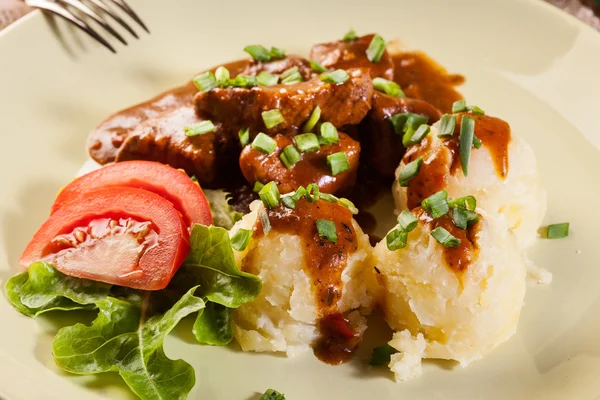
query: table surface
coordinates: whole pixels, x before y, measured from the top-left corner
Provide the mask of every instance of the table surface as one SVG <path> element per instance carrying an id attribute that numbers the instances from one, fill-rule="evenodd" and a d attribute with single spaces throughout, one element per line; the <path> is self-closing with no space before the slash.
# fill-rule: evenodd
<path id="1" fill-rule="evenodd" d="M 592 26 L 600 31 L 600 0 L 544 0 L 570 13 L 586 23 Z M 10 23 L 31 11 L 31 9 L 25 6 L 23 0 L 0 0 L 0 30 L 9 25 Z"/>

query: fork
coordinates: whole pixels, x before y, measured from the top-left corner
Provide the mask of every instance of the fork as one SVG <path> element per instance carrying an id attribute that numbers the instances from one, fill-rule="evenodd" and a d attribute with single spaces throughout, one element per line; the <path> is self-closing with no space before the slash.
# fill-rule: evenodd
<path id="1" fill-rule="evenodd" d="M 99 14 L 102 13 L 108 15 L 121 26 L 137 39 L 140 39 L 136 32 L 121 17 L 105 4 L 106 1 L 114 4 L 130 17 L 148 33 L 150 33 L 147 27 L 139 17 L 124 0 L 26 0 L 24 1 L 28 6 L 47 11 L 67 20 L 99 42 L 112 52 L 116 53 L 115 48 L 91 26 L 80 17 L 77 13 L 83 14 L 99 25 L 107 32 L 125 45 L 129 43 Z"/>

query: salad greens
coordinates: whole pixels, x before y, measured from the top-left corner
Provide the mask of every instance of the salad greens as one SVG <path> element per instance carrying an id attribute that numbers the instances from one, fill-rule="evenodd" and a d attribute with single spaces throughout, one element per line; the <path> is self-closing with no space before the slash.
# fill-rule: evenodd
<path id="1" fill-rule="evenodd" d="M 213 218 L 213 222 L 215 226 L 227 229 L 231 229 L 234 223 L 242 218 L 243 214 L 236 211 L 233 206 L 229 203 L 231 194 L 223 190 L 211 190 L 205 189 L 204 193 L 209 203 Z"/>
<path id="2" fill-rule="evenodd" d="M 15 308 L 25 315 L 33 318 L 48 311 L 97 310 L 97 316 L 90 326 L 79 323 L 59 330 L 52 343 L 55 362 L 66 371 L 77 374 L 94 374 L 116 370 L 132 391 L 142 399 L 185 399 L 196 382 L 193 367 L 183 360 L 170 360 L 163 351 L 163 341 L 183 317 L 196 314 L 193 332 L 199 342 L 212 345 L 227 345 L 233 337 L 231 310 L 255 299 L 261 289 L 261 278 L 237 270 L 227 231 L 220 227 L 196 225 L 192 228 L 189 255 L 166 289 L 151 292 L 126 288 L 64 275 L 49 264 L 42 262 L 33 263 L 27 271 L 12 277 L 6 284 L 7 296 Z"/>
<path id="3" fill-rule="evenodd" d="M 268 389 L 260 398 L 259 400 L 285 400 L 285 396 L 281 393 L 273 389 Z"/>

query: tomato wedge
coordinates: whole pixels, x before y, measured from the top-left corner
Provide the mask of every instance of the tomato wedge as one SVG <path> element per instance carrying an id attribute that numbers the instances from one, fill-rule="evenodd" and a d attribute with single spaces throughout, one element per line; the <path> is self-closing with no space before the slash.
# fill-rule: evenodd
<path id="1" fill-rule="evenodd" d="M 182 215 L 185 223 L 189 228 L 195 223 L 209 225 L 213 223 L 209 204 L 201 188 L 183 172 L 161 163 L 149 161 L 127 161 L 110 165 L 91 172 L 76 179 L 63 189 L 58 195 L 51 209 L 52 214 L 74 199 L 92 190 L 103 187 L 130 187 L 144 189 L 157 194 L 170 201 Z"/>
<path id="2" fill-rule="evenodd" d="M 141 189 L 121 187 L 99 189 L 83 194 L 55 211 L 35 234 L 18 262 L 26 268 L 32 263 L 41 260 L 48 262 L 67 275 L 144 290 L 157 290 L 165 288 L 189 251 L 189 233 L 179 213 L 168 200 L 154 193 Z"/>

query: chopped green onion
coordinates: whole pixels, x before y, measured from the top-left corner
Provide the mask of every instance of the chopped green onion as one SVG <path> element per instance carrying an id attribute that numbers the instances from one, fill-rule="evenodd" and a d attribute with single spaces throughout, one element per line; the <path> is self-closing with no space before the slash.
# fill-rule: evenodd
<path id="1" fill-rule="evenodd" d="M 265 185 L 259 181 L 256 181 L 254 185 L 253 190 L 255 193 L 259 193 Z"/>
<path id="2" fill-rule="evenodd" d="M 476 207 L 476 200 L 474 196 L 470 195 L 468 196 L 467 196 L 451 200 L 448 202 L 450 207 L 454 208 L 455 207 L 462 207 L 470 211 L 475 211 Z"/>
<path id="3" fill-rule="evenodd" d="M 216 69 L 215 73 L 215 77 L 218 85 L 221 86 L 226 86 L 230 78 L 230 74 L 228 69 L 222 66 L 220 66 Z"/>
<path id="4" fill-rule="evenodd" d="M 420 157 L 407 164 L 404 168 L 400 173 L 398 181 L 399 181 L 400 186 L 405 187 L 409 187 L 409 181 L 418 175 L 418 174 L 423 162 L 423 158 Z"/>
<path id="5" fill-rule="evenodd" d="M 316 125 L 320 118 L 321 112 L 321 108 L 317 105 L 316 105 L 307 121 L 304 125 L 302 129 L 303 133 L 307 133 L 311 132 Z"/>
<path id="6" fill-rule="evenodd" d="M 462 207 L 455 207 L 452 211 L 452 217 L 454 224 L 458 227 L 462 229 L 467 229 L 468 223 L 468 217 L 467 212 L 469 211 Z"/>
<path id="7" fill-rule="evenodd" d="M 320 138 L 322 143 L 328 145 L 334 144 L 339 142 L 339 138 L 338 131 L 332 123 L 328 122 L 323 122 L 320 127 L 320 132 L 321 136 Z"/>
<path id="8" fill-rule="evenodd" d="M 319 200 L 320 196 L 320 192 L 319 188 L 317 184 L 312 183 L 307 186 L 305 194 L 306 199 L 310 202 L 315 202 Z"/>
<path id="9" fill-rule="evenodd" d="M 301 161 L 301 156 L 293 145 L 287 145 L 280 154 L 280 158 L 282 162 L 288 169 L 294 166 L 297 162 Z"/>
<path id="10" fill-rule="evenodd" d="M 377 77 L 372 80 L 374 88 L 379 91 L 391 96 L 395 97 L 399 97 L 403 98 L 405 95 L 400 86 L 395 82 L 384 79 L 384 78 Z"/>
<path id="11" fill-rule="evenodd" d="M 337 69 L 337 70 L 321 74 L 320 79 L 325 82 L 331 84 L 340 84 L 345 82 L 349 79 L 349 75 L 348 74 L 345 70 L 341 69 Z"/>
<path id="12" fill-rule="evenodd" d="M 473 142 L 475 122 L 471 117 L 463 116 L 461 121 L 460 136 L 460 143 L 459 147 L 460 157 L 461 164 L 464 176 L 468 176 L 468 170 L 471 153 Z"/>
<path id="13" fill-rule="evenodd" d="M 283 196 L 281 199 L 282 204 L 286 207 L 291 209 L 295 209 L 296 205 L 295 200 L 290 196 Z"/>
<path id="14" fill-rule="evenodd" d="M 323 66 L 317 61 L 313 59 L 311 59 L 310 62 L 311 69 L 316 72 L 319 73 L 327 72 L 329 70 Z"/>
<path id="15" fill-rule="evenodd" d="M 441 138 L 448 138 L 453 136 L 455 130 L 456 122 L 456 117 L 452 115 L 448 114 L 444 114 L 440 120 L 439 130 L 437 136 Z"/>
<path id="16" fill-rule="evenodd" d="M 193 81 L 196 87 L 202 92 L 207 92 L 214 88 L 218 86 L 216 78 L 214 73 L 210 71 L 207 71 L 195 77 Z"/>
<path id="17" fill-rule="evenodd" d="M 449 211 L 449 207 L 447 199 L 447 193 L 444 189 L 434 194 L 423 200 L 421 204 L 422 206 L 431 216 L 434 219 L 440 218 L 441 216 L 446 215 Z"/>
<path id="18" fill-rule="evenodd" d="M 257 76 L 257 82 L 259 86 L 272 86 L 277 84 L 279 79 L 278 75 L 274 75 L 266 71 L 261 71 Z"/>
<path id="19" fill-rule="evenodd" d="M 277 146 L 277 142 L 272 138 L 265 134 L 261 132 L 255 138 L 252 143 L 252 149 L 262 152 L 266 154 L 270 154 L 274 151 Z"/>
<path id="20" fill-rule="evenodd" d="M 184 131 L 186 136 L 190 137 L 200 135 L 215 131 L 215 127 L 213 123 L 209 120 L 205 120 L 191 127 L 187 126 L 184 127 Z"/>
<path id="21" fill-rule="evenodd" d="M 265 185 L 258 193 L 260 198 L 265 206 L 270 209 L 279 206 L 280 202 L 280 193 L 275 182 L 271 181 Z"/>
<path id="22" fill-rule="evenodd" d="M 418 219 L 414 216 L 412 212 L 408 210 L 403 210 L 399 216 L 398 217 L 398 222 L 400 227 L 406 232 L 410 232 L 414 230 L 417 226 L 418 224 Z"/>
<path id="23" fill-rule="evenodd" d="M 285 120 L 281 113 L 281 111 L 277 109 L 273 109 L 271 110 L 265 111 L 261 113 L 262 118 L 267 129 L 273 128 L 274 127 L 282 123 L 285 123 Z"/>
<path id="24" fill-rule="evenodd" d="M 282 81 L 287 78 L 288 78 L 298 72 L 299 72 L 299 70 L 297 66 L 295 66 L 288 69 L 281 74 L 280 77 Z"/>
<path id="25" fill-rule="evenodd" d="M 384 344 L 373 349 L 372 357 L 371 358 L 370 365 L 375 366 L 383 365 L 388 364 L 391 360 L 391 355 L 397 353 L 397 350 L 392 347 L 388 344 Z"/>
<path id="26" fill-rule="evenodd" d="M 245 147 L 249 142 L 250 133 L 249 128 L 243 128 L 239 130 L 238 134 L 240 142 L 242 147 Z"/>
<path id="27" fill-rule="evenodd" d="M 473 139 L 473 146 L 477 149 L 481 148 L 482 144 L 482 143 L 474 134 Z"/>
<path id="28" fill-rule="evenodd" d="M 253 232 L 251 230 L 243 229 L 239 229 L 232 237 L 230 242 L 232 248 L 238 251 L 244 251 L 248 244 Z"/>
<path id="29" fill-rule="evenodd" d="M 320 193 L 320 199 L 325 201 L 333 203 L 337 203 L 339 200 L 337 197 L 331 194 L 325 193 Z"/>
<path id="30" fill-rule="evenodd" d="M 355 40 L 357 37 L 357 35 L 354 29 L 352 28 L 344 35 L 343 40 L 345 42 L 347 42 Z"/>
<path id="31" fill-rule="evenodd" d="M 473 113 L 477 115 L 485 115 L 485 111 L 479 107 L 477 106 L 468 106 L 467 109 Z"/>
<path id="32" fill-rule="evenodd" d="M 350 165 L 347 156 L 345 152 L 338 152 L 327 156 L 327 163 L 330 167 L 333 176 L 335 176 L 346 171 L 350 169 Z"/>
<path id="33" fill-rule="evenodd" d="M 296 145 L 301 152 L 314 152 L 319 150 L 320 146 L 319 141 L 316 135 L 312 133 L 306 133 L 297 135 L 293 138 Z"/>
<path id="34" fill-rule="evenodd" d="M 428 122 L 428 117 L 417 114 L 409 113 L 399 113 L 390 117 L 389 120 L 393 126 L 395 134 L 401 135 L 406 133 L 409 139 L 419 127 L 419 126 Z"/>
<path id="35" fill-rule="evenodd" d="M 229 85 L 235 87 L 247 88 L 256 86 L 258 84 L 258 80 L 257 77 L 253 76 L 245 75 L 239 75 L 234 78 L 229 80 Z"/>
<path id="36" fill-rule="evenodd" d="M 303 198 L 306 194 L 306 189 L 302 186 L 300 186 L 291 197 L 293 200 L 298 201 Z"/>
<path id="37" fill-rule="evenodd" d="M 254 60 L 266 62 L 271 60 L 271 55 L 269 51 L 264 46 L 260 45 L 250 45 L 246 47 L 245 46 L 244 51 L 248 53 Z"/>
<path id="38" fill-rule="evenodd" d="M 286 400 L 284 395 L 281 393 L 273 389 L 269 389 L 257 400 Z"/>
<path id="39" fill-rule="evenodd" d="M 452 112 L 455 113 L 466 111 L 468 110 L 467 107 L 466 101 L 464 100 L 457 100 L 459 101 L 455 101 L 452 106 Z"/>
<path id="40" fill-rule="evenodd" d="M 259 214 L 259 219 L 260 219 L 264 234 L 266 235 L 270 232 L 272 228 L 271 226 L 269 217 L 267 212 L 264 208 Z"/>
<path id="41" fill-rule="evenodd" d="M 461 240 L 455 237 L 442 227 L 438 227 L 431 232 L 431 236 L 433 236 L 437 242 L 441 244 L 446 247 L 455 247 L 460 246 Z"/>
<path id="42" fill-rule="evenodd" d="M 547 229 L 547 233 L 546 237 L 549 239 L 558 239 L 568 237 L 569 231 L 569 223 L 558 223 L 560 224 L 555 224 L 549 225 Z"/>
<path id="43" fill-rule="evenodd" d="M 317 219 L 316 223 L 317 227 L 317 231 L 319 236 L 325 238 L 334 243 L 338 242 L 337 241 L 337 234 L 335 225 L 333 221 L 322 219 Z"/>
<path id="44" fill-rule="evenodd" d="M 412 129 L 407 130 L 407 131 L 403 137 L 403 146 L 408 147 L 418 144 L 422 141 L 424 137 L 428 135 L 430 131 L 430 126 L 426 124 L 421 124 L 413 133 Z"/>
<path id="45" fill-rule="evenodd" d="M 284 79 L 283 77 L 281 83 L 285 85 L 288 85 L 298 83 L 303 81 L 302 76 L 299 72 L 295 72 Z"/>
<path id="46" fill-rule="evenodd" d="M 381 36 L 376 34 L 373 38 L 368 47 L 366 51 L 367 58 L 372 62 L 376 63 L 379 62 L 385 50 L 385 41 Z"/>
<path id="47" fill-rule="evenodd" d="M 281 59 L 285 58 L 285 50 L 279 48 L 273 47 L 271 47 L 270 53 L 269 53 L 271 58 L 274 59 Z"/>
<path id="48" fill-rule="evenodd" d="M 391 231 L 386 235 L 386 240 L 387 248 L 391 251 L 399 250 L 406 247 L 408 234 L 406 231 L 399 229 L 395 229 Z"/>
<path id="49" fill-rule="evenodd" d="M 354 204 L 354 203 L 349 200 L 345 198 L 340 198 L 339 201 L 339 203 L 343 206 L 347 208 L 355 215 L 359 213 L 359 211 Z"/>

